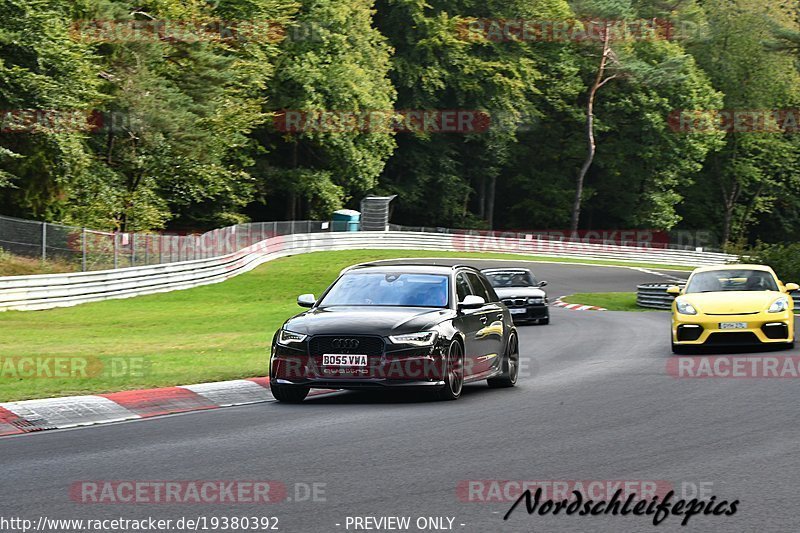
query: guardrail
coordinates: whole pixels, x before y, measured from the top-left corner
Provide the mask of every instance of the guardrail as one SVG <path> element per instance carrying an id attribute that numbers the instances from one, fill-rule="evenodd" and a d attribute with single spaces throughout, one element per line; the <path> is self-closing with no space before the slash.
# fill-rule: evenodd
<path id="1" fill-rule="evenodd" d="M 667 288 L 674 285 L 683 286 L 684 284 L 654 284 L 643 284 L 637 286 L 637 305 L 641 307 L 657 309 L 663 309 L 667 310 L 671 309 L 671 305 L 675 297 L 666 293 Z M 793 299 L 795 304 L 794 313 L 800 313 L 800 296 Z"/>
<path id="2" fill-rule="evenodd" d="M 667 288 L 676 284 L 643 284 L 637 286 L 637 305 L 641 307 L 666 310 L 670 309 L 675 297 L 666 292 Z"/>
<path id="3" fill-rule="evenodd" d="M 472 235 L 391 231 L 387 232 L 328 232 L 274 236 L 232 253 L 212 258 L 112 270 L 44 275 L 0 277 L 0 310 L 36 310 L 67 306 L 88 302 L 178 290 L 223 281 L 275 258 L 316 251 L 356 249 L 395 249 L 509 253 L 569 258 L 585 258 L 682 265 L 712 264 L 728 261 L 733 257 L 723 254 L 592 244 L 490 237 Z"/>

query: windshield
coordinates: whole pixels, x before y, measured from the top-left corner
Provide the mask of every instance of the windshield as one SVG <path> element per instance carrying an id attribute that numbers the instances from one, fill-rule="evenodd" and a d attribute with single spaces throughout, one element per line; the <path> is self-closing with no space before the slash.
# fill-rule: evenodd
<path id="1" fill-rule="evenodd" d="M 321 306 L 398 306 L 443 308 L 448 306 L 448 297 L 449 291 L 448 276 L 444 275 L 375 272 L 371 273 L 345 273 L 324 297 L 321 302 Z"/>
<path id="2" fill-rule="evenodd" d="M 497 271 L 493 272 L 483 272 L 494 288 L 511 287 L 527 287 L 536 286 L 537 283 L 535 277 L 528 271 Z"/>
<path id="3" fill-rule="evenodd" d="M 769 272 L 757 270 L 718 270 L 697 273 L 691 278 L 685 293 L 715 292 L 724 291 L 777 291 L 778 287 L 774 278 Z"/>

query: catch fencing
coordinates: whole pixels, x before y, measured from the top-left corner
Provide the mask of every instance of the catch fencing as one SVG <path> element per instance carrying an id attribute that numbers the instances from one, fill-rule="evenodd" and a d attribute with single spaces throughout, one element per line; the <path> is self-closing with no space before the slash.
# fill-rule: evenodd
<path id="1" fill-rule="evenodd" d="M 112 232 L 0 216 L 0 248 L 17 255 L 61 262 L 74 270 L 89 271 L 145 266 L 217 257 L 235 252 L 271 237 L 300 233 L 315 233 L 340 229 L 336 222 L 314 221 L 282 221 L 247 223 L 217 229 L 203 233 L 190 234 Z"/>

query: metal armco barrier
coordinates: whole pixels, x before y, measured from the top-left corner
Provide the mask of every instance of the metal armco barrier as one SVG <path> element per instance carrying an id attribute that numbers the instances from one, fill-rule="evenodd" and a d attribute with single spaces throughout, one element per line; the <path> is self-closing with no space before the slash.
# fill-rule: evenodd
<path id="1" fill-rule="evenodd" d="M 641 248 L 628 246 L 503 238 L 475 235 L 389 231 L 385 232 L 333 232 L 280 235 L 255 243 L 236 252 L 212 258 L 155 265 L 89 272 L 25 276 L 0 277 L 0 310 L 36 310 L 75 305 L 81 303 L 178 290 L 219 282 L 248 271 L 263 263 L 279 257 L 317 251 L 363 249 L 395 249 L 509 253 L 570 258 L 588 258 L 682 265 L 693 265 L 725 263 L 734 257 L 717 253 Z"/>
<path id="2" fill-rule="evenodd" d="M 675 297 L 666 293 L 666 289 L 677 284 L 645 284 L 637 286 L 637 305 L 641 307 L 657 309 L 664 309 L 669 310 Z"/>

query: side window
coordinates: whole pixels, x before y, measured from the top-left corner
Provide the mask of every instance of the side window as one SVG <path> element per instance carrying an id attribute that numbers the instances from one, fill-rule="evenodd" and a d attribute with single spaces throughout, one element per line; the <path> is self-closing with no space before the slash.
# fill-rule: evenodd
<path id="1" fill-rule="evenodd" d="M 498 298 L 496 293 L 491 285 L 488 280 L 484 277 L 479 277 L 486 291 L 489 296 L 486 300 L 488 302 L 499 302 L 499 298 Z"/>
<path id="2" fill-rule="evenodd" d="M 457 297 L 459 302 L 463 301 L 466 296 L 471 294 L 471 291 L 469 285 L 465 276 L 463 273 L 459 273 L 456 278 L 456 285 Z"/>
<path id="3" fill-rule="evenodd" d="M 468 278 L 473 290 L 472 289 L 473 294 L 481 297 L 487 302 L 493 301 L 482 282 L 479 276 L 471 272 L 467 272 L 466 275 Z"/>

